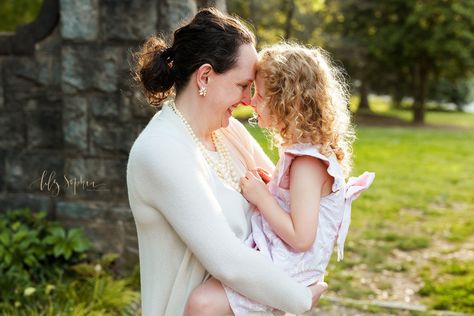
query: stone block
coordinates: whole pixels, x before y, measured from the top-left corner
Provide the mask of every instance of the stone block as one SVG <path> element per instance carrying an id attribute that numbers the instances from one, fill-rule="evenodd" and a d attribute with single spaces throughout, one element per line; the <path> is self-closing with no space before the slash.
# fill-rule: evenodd
<path id="1" fill-rule="evenodd" d="M 83 180 L 83 184 L 87 180 L 86 190 L 83 185 L 77 185 L 76 194 L 70 187 L 66 193 L 68 198 L 86 198 L 90 200 L 106 199 L 109 200 L 127 200 L 126 181 L 126 158 L 118 159 L 88 158 L 69 158 L 66 160 L 65 173 L 71 183 L 75 179 L 78 181 Z"/>
<path id="2" fill-rule="evenodd" d="M 116 122 L 107 121 L 91 120 L 89 125 L 90 131 L 90 139 L 89 150 L 91 155 L 112 154 L 110 153 L 128 155 L 131 147 L 138 134 L 137 129 L 137 125 L 132 123 L 124 123 L 120 124 Z"/>
<path id="3" fill-rule="evenodd" d="M 63 139 L 62 136 L 62 116 L 60 111 L 42 110 L 44 111 L 30 111 L 26 112 L 27 140 L 29 149 L 42 148 L 61 148 Z"/>
<path id="4" fill-rule="evenodd" d="M 0 112 L 0 148 L 9 149 L 20 148 L 24 148 L 26 144 L 25 135 L 24 131 L 25 127 L 24 114 L 18 111 L 10 112 L 5 110 Z"/>
<path id="5" fill-rule="evenodd" d="M 0 195 L 0 213 L 9 210 L 17 210 L 26 208 L 34 212 L 43 211 L 47 211 L 50 215 L 54 207 L 55 202 L 53 197 L 44 196 L 32 194 L 22 193 L 5 193 Z"/>
<path id="6" fill-rule="evenodd" d="M 4 84 L 11 89 L 23 90 L 30 93 L 32 88 L 36 88 L 44 86 L 50 89 L 54 86 L 59 86 L 60 82 L 61 61 L 60 58 L 60 47 L 58 43 L 51 43 L 60 40 L 56 38 L 51 42 L 48 37 L 43 46 L 44 52 L 38 48 L 34 56 L 15 56 L 4 58 L 2 62 L 4 73 Z"/>
<path id="7" fill-rule="evenodd" d="M 78 96 L 70 97 L 64 97 L 63 126 L 64 143 L 67 149 L 83 150 L 87 149 L 88 126 L 87 117 L 88 109 L 87 98 Z"/>
<path id="8" fill-rule="evenodd" d="M 18 90 L 22 91 L 26 94 L 30 94 L 35 92 L 41 84 L 38 80 L 39 74 L 39 67 L 37 62 L 33 58 L 25 57 L 13 57 L 5 60 L 2 66 L 4 66 L 4 74 L 5 80 L 4 87 L 7 93 L 12 90 Z"/>
<path id="9" fill-rule="evenodd" d="M 95 241 L 100 241 L 96 245 L 97 249 L 103 252 L 113 252 L 121 254 L 124 253 L 125 248 L 124 237 L 124 230 L 122 221 L 109 221 L 108 219 L 102 218 L 93 222 L 89 227 L 94 230 L 89 233 L 93 234 Z"/>
<path id="10" fill-rule="evenodd" d="M 227 12 L 226 0 L 198 0 L 196 1 L 197 3 L 198 9 L 204 8 L 212 6 L 217 8 L 218 9 L 223 12 Z"/>
<path id="11" fill-rule="evenodd" d="M 39 42 L 36 43 L 36 49 L 35 56 L 51 56 L 57 58 L 60 54 L 61 47 L 63 39 L 61 32 L 59 27 L 56 27 L 48 36 Z"/>
<path id="12" fill-rule="evenodd" d="M 4 94 L 5 98 L 5 110 L 12 112 L 17 112 L 28 108 L 32 110 L 37 109 L 36 105 L 38 102 L 36 100 L 46 93 L 44 89 L 42 91 L 36 87 L 20 84 L 14 87 L 4 86 L 5 88 Z M 30 100 L 34 100 L 35 107 L 28 106 L 32 104 Z"/>
<path id="13" fill-rule="evenodd" d="M 95 90 L 107 92 L 113 92 L 117 91 L 118 72 L 117 69 L 119 64 L 124 63 L 121 59 L 120 48 L 114 47 L 102 47 L 98 45 L 76 45 L 65 46 L 62 47 L 62 90 L 67 93 L 73 93 L 85 90 Z"/>
<path id="14" fill-rule="evenodd" d="M 102 94 L 96 95 L 89 96 L 89 105 L 92 115 L 97 118 L 112 119 L 116 119 L 119 115 L 120 98 L 118 94 Z"/>
<path id="15" fill-rule="evenodd" d="M 104 215 L 108 207 L 106 203 L 102 202 L 71 201 L 58 201 L 56 211 L 57 218 L 61 220 L 87 220 L 92 221 Z"/>
<path id="16" fill-rule="evenodd" d="M 103 35 L 106 40 L 142 40 L 151 35 L 156 33 L 157 17 L 157 11 L 156 6 L 159 1 L 135 0 L 105 0 L 101 2 L 101 11 L 102 31 Z"/>
<path id="17" fill-rule="evenodd" d="M 25 111 L 25 113 L 32 112 L 36 112 L 45 111 L 62 113 L 63 107 L 62 99 L 57 92 L 53 91 L 44 91 L 44 95 L 34 96 L 29 99 L 22 99 L 20 102 L 22 107 Z M 43 124 L 48 124 L 50 121 L 44 121 Z"/>
<path id="18" fill-rule="evenodd" d="M 145 97 L 141 91 L 137 88 L 136 90 L 129 91 L 125 91 L 121 94 L 123 111 L 127 111 L 127 114 L 131 117 L 142 119 L 146 119 L 148 121 L 158 110 L 158 108 L 149 105 Z"/>
<path id="19" fill-rule="evenodd" d="M 21 79 L 25 79 L 32 82 L 37 82 L 38 74 L 38 65 L 36 61 L 32 58 L 26 57 L 17 57 L 12 59 L 7 67 L 11 72 L 12 76 Z M 10 80 L 9 81 L 9 83 L 12 84 Z M 14 78 L 9 78 L 10 79 Z"/>
<path id="20" fill-rule="evenodd" d="M 99 215 L 99 216 L 92 218 L 87 216 L 79 218 L 62 218 L 62 222 L 69 227 L 81 227 L 90 241 L 92 241 L 93 250 L 98 253 L 110 253 L 112 252 L 120 254 L 124 254 L 126 249 L 124 240 L 125 236 L 123 221 L 112 221 Z M 75 214 L 81 214 L 81 210 L 77 209 L 78 213 Z M 70 213 L 74 215 L 74 212 Z"/>
<path id="21" fill-rule="evenodd" d="M 61 82 L 61 64 L 59 56 L 60 56 L 59 52 L 53 55 L 41 54 L 36 55 L 37 67 L 37 74 L 36 81 L 43 85 L 48 86 L 48 88 L 59 87 Z"/>
<path id="22" fill-rule="evenodd" d="M 0 111 L 4 109 L 5 108 L 4 105 L 5 104 L 4 97 L 4 92 L 3 75 L 3 71 L 0 70 Z M 0 61 L 0 67 L 3 67 L 2 63 Z"/>
<path id="23" fill-rule="evenodd" d="M 65 179 L 66 197 L 70 199 L 80 199 L 93 200 L 110 199 L 111 197 L 110 182 L 102 175 L 106 172 L 103 171 L 104 167 L 100 164 L 101 160 L 100 159 L 86 158 L 71 158 L 66 159 L 65 174 Z"/>
<path id="24" fill-rule="evenodd" d="M 6 154 L 7 154 L 6 150 L 0 150 L 0 194 L 2 194 L 5 190 L 5 180 L 4 182 L 6 172 L 5 167 L 6 161 L 5 163 Z"/>
<path id="25" fill-rule="evenodd" d="M 191 18 L 197 11 L 197 6 L 195 0 L 163 0 L 158 2 L 158 30 L 168 36 L 178 27 L 185 21 Z"/>
<path id="26" fill-rule="evenodd" d="M 60 0 L 61 34 L 64 39 L 78 40 L 95 40 L 98 38 L 99 30 L 99 7 L 98 0 L 83 0 L 79 1 L 69 0 Z"/>
<path id="27" fill-rule="evenodd" d="M 127 203 L 123 205 L 120 205 L 114 206 L 109 209 L 109 214 L 108 218 L 121 220 L 134 222 L 133 221 L 133 215 L 130 208 Z"/>
<path id="28" fill-rule="evenodd" d="M 36 194 L 44 196 L 61 196 L 63 193 L 61 186 L 62 177 L 64 168 L 64 161 L 60 156 L 53 152 L 49 153 L 41 152 L 37 152 L 33 153 L 24 151 L 15 152 L 10 150 L 5 157 L 5 175 L 6 191 L 13 193 L 23 193 Z"/>

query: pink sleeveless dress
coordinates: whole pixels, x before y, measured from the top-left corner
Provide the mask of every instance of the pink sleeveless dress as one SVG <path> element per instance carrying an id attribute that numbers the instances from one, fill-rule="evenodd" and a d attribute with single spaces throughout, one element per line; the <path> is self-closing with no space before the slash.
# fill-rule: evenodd
<path id="1" fill-rule="evenodd" d="M 340 165 L 335 156 L 326 157 L 318 151 L 318 146 L 309 144 L 296 144 L 280 149 L 280 158 L 278 162 L 271 181 L 268 185 L 270 191 L 284 211 L 290 213 L 289 171 L 294 158 L 300 156 L 310 156 L 322 160 L 327 167 L 327 172 L 333 179 L 332 191 L 329 195 L 322 197 L 320 201 L 319 220 L 316 239 L 311 249 L 305 252 L 296 252 L 276 235 L 263 217 L 258 212 L 254 213 L 251 220 L 252 228 L 252 233 L 246 241 L 247 245 L 259 251 L 291 276 L 304 285 L 308 286 L 322 280 L 335 245 L 337 241 L 338 262 L 343 258 L 343 249 L 350 222 L 352 201 L 371 185 L 375 175 L 373 173 L 365 172 L 357 178 L 350 178 L 346 184 Z M 239 316 L 257 312 L 272 312 L 279 315 L 281 312 L 251 300 L 228 287 L 224 286 L 230 305 L 235 315 Z"/>

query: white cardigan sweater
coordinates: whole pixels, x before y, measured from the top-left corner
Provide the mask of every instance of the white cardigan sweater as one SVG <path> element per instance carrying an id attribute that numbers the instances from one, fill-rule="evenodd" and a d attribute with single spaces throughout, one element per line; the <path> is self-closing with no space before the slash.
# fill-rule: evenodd
<path id="1" fill-rule="evenodd" d="M 264 304 L 292 313 L 302 313 L 311 308 L 311 293 L 309 289 L 296 282 L 257 252 L 244 245 L 242 241 L 250 234 L 250 206 L 243 196 L 221 181 L 208 165 L 183 124 L 169 106 L 165 105 L 162 110 L 153 117 L 134 143 L 130 152 L 127 170 L 128 195 L 138 234 L 141 281 L 142 311 L 145 316 L 158 315 L 173 316 L 182 315 L 186 301 L 191 291 L 205 280 L 210 274 L 228 286 L 248 297 Z M 273 165 L 253 138 L 238 121 L 232 118 L 229 127 L 221 130 L 240 177 L 247 168 L 253 168 L 258 165 L 272 170 Z"/>

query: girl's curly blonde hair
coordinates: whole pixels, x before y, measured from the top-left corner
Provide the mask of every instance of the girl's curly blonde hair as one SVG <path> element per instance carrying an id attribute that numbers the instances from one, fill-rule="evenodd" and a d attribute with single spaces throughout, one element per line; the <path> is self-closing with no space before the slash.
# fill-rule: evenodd
<path id="1" fill-rule="evenodd" d="M 351 167 L 352 145 L 355 135 L 350 118 L 350 111 L 348 107 L 348 94 L 344 77 L 340 69 L 332 64 L 327 52 L 320 48 L 309 48 L 295 44 L 282 43 L 265 48 L 259 53 L 259 59 L 256 72 L 263 77 L 265 92 L 264 104 L 268 108 L 272 121 L 272 126 L 277 128 L 275 134 L 279 139 L 279 143 L 284 146 L 297 143 L 308 143 L 319 145 L 322 153 L 328 156 L 334 153 L 341 165 L 346 177 L 350 173 Z"/>

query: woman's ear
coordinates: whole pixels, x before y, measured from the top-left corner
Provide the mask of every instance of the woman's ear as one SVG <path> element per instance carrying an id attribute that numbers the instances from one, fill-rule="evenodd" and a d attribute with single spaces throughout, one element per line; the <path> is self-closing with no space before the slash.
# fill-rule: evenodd
<path id="1" fill-rule="evenodd" d="M 196 77 L 198 88 L 198 89 L 207 88 L 208 83 L 213 72 L 213 67 L 209 64 L 203 64 L 198 68 L 197 72 Z"/>

